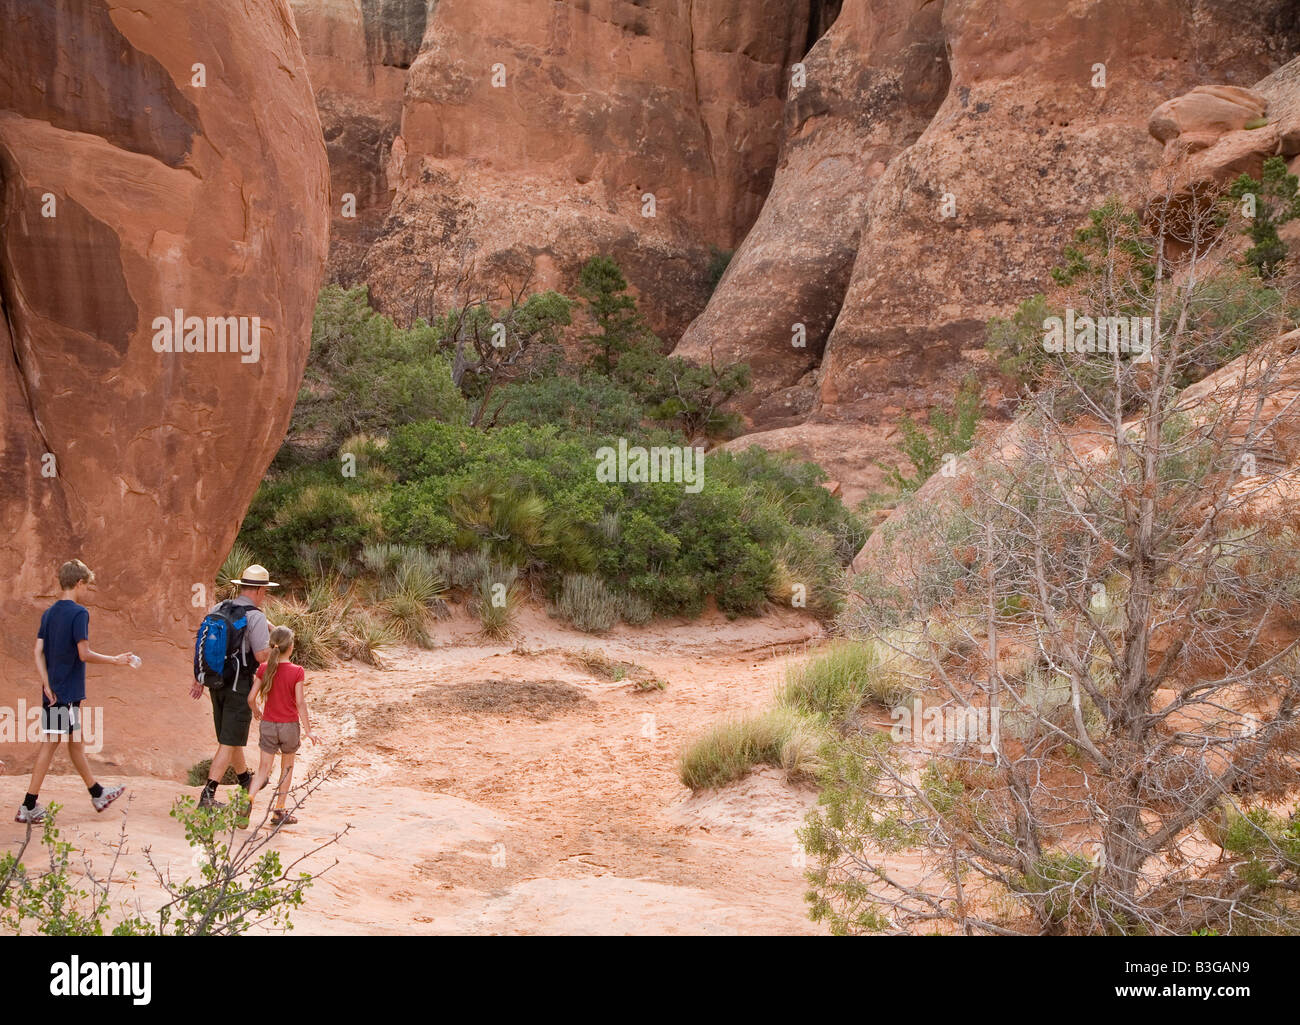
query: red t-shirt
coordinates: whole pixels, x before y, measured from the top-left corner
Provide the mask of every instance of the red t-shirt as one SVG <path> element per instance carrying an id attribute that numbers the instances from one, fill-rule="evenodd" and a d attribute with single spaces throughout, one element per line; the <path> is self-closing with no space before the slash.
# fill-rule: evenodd
<path id="1" fill-rule="evenodd" d="M 296 684 L 305 679 L 305 673 L 302 667 L 291 662 L 287 663 L 281 662 L 278 667 L 263 709 L 263 721 L 282 723 L 298 722 L 300 718 L 296 703 Z M 264 675 L 265 663 L 257 668 L 256 675 L 260 681 Z"/>

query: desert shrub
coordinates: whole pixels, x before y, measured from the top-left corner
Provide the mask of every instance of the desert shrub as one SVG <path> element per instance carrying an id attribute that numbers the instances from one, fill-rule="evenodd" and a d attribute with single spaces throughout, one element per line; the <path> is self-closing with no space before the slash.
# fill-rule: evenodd
<path id="1" fill-rule="evenodd" d="M 359 556 L 359 560 L 364 569 L 373 575 L 380 576 L 387 574 L 395 570 L 400 561 L 403 552 L 408 550 L 408 546 L 399 545 L 388 543 L 371 543 L 363 546 Z"/>
<path id="2" fill-rule="evenodd" d="M 209 778 L 211 763 L 211 758 L 205 758 L 194 764 L 187 772 L 187 783 L 192 787 L 200 787 L 205 786 Z M 236 785 L 238 780 L 233 767 L 228 765 L 221 781 L 221 785 Z"/>
<path id="3" fill-rule="evenodd" d="M 347 658 L 354 659 L 375 667 L 382 667 L 384 650 L 397 641 L 397 634 L 393 626 L 364 610 L 358 610 L 348 617 L 343 627 L 339 643 L 342 654 Z"/>
<path id="4" fill-rule="evenodd" d="M 446 591 L 446 581 L 435 571 L 435 560 L 421 549 L 399 548 L 391 568 L 381 581 L 379 592 L 379 606 L 394 636 L 408 643 L 427 648 L 433 644 L 429 631 L 430 617 Z"/>
<path id="5" fill-rule="evenodd" d="M 291 912 L 302 905 L 313 878 L 308 872 L 293 873 L 302 858 L 285 868 L 271 842 L 273 831 L 238 832 L 239 816 L 248 814 L 248 797 L 237 790 L 229 808 L 198 808 L 193 797 L 178 798 L 169 814 L 182 826 L 188 846 L 197 853 L 198 877 L 177 874 L 169 867 L 158 865 L 146 844 L 144 856 L 167 901 L 148 918 L 117 877 L 117 855 L 100 875 L 87 851 L 78 851 L 61 838 L 56 822 L 60 806 L 52 803 L 39 831 L 40 856 L 23 860 L 33 837 L 30 829 L 14 851 L 0 855 L 0 928 L 20 936 L 33 929 L 46 936 L 101 936 L 114 919 L 113 936 L 200 935 L 240 935 L 259 925 L 282 931 L 292 930 Z M 315 772 L 295 790 L 309 794 L 319 787 L 324 776 Z M 112 846 L 120 854 L 128 842 L 125 821 Z M 320 842 L 317 850 L 334 845 L 348 828 Z"/>
<path id="6" fill-rule="evenodd" d="M 971 374 L 959 385 L 951 412 L 941 407 L 932 408 L 929 417 L 929 430 L 925 430 L 906 413 L 900 420 L 898 426 L 902 438 L 897 444 L 898 451 L 913 467 L 912 474 L 906 474 L 899 468 L 882 465 L 886 470 L 886 481 L 904 495 L 914 491 L 939 470 L 945 460 L 965 452 L 971 447 L 980 417 L 981 395 L 978 380 Z"/>
<path id="7" fill-rule="evenodd" d="M 343 561 L 358 553 L 364 545 L 382 538 L 381 500 L 383 492 L 373 487 L 373 482 L 365 478 L 341 478 L 328 463 L 324 466 L 302 467 L 269 479 L 259 490 L 245 518 L 239 540 L 255 551 L 273 553 L 276 572 L 304 576 L 318 568 L 303 552 L 328 553 L 329 563 Z"/>
<path id="8" fill-rule="evenodd" d="M 1174 384 L 1183 387 L 1200 380 L 1210 373 L 1226 365 L 1259 344 L 1284 332 L 1290 324 L 1288 306 L 1283 292 L 1267 284 L 1253 273 L 1238 271 L 1218 273 L 1209 278 L 1189 301 L 1189 318 L 1194 327 L 1194 344 L 1184 359 Z"/>
<path id="9" fill-rule="evenodd" d="M 569 376 L 541 377 L 504 386 L 496 394 L 485 422 L 495 425 L 526 424 L 536 427 L 554 425 L 585 434 L 619 436 L 630 436 L 638 431 L 644 414 L 638 395 L 605 376 L 591 373 L 580 378 Z"/>
<path id="10" fill-rule="evenodd" d="M 597 477 L 597 452 L 623 438 L 635 445 L 683 445 L 681 430 L 704 429 L 685 379 L 673 369 L 663 378 L 663 357 L 653 351 L 637 314 L 616 295 L 622 287 L 604 268 L 588 308 L 616 375 L 624 360 L 648 359 L 657 369 L 634 385 L 592 368 L 571 379 L 536 373 L 499 385 L 484 429 L 451 415 L 406 423 L 390 417 L 386 438 L 372 422 L 351 422 L 341 438 L 354 462 L 331 458 L 278 471 L 263 481 L 238 538 L 250 551 L 274 553 L 276 575 L 305 579 L 329 568 L 379 596 L 404 547 L 439 553 L 437 575 L 453 587 L 472 592 L 478 588 L 485 559 L 511 565 L 553 595 L 562 588 L 565 575 L 596 576 L 621 605 L 620 613 L 628 622 L 645 622 L 650 615 L 697 615 L 711 595 L 729 616 L 758 613 L 772 590 L 779 549 L 785 552 L 782 566 L 812 584 L 814 612 L 833 606 L 838 570 L 860 547 L 862 525 L 822 485 L 826 475 L 812 465 L 762 452 L 712 453 L 699 493 L 677 485 L 604 482 Z M 385 333 L 354 295 L 330 294 L 318 342 L 322 367 L 346 366 L 358 331 Z M 670 396 L 686 404 L 650 428 L 645 403 L 662 405 Z M 401 620 L 420 632 L 415 605 L 399 597 Z M 716 410 L 714 382 L 699 401 Z M 446 344 L 434 330 L 431 344 Z"/>
<path id="11" fill-rule="evenodd" d="M 662 355 L 653 344 L 640 344 L 623 353 L 613 374 L 615 380 L 635 395 L 643 407 L 645 416 L 680 432 L 688 440 L 704 437 L 726 438 L 736 435 L 741 424 L 740 417 L 722 408 L 729 400 L 749 387 L 750 372 L 747 364 L 713 365 L 697 365 L 677 357 Z"/>
<path id="12" fill-rule="evenodd" d="M 616 595 L 612 594 L 601 577 L 591 574 L 566 574 L 554 604 L 556 613 L 585 632 L 598 633 L 606 631 L 618 621 L 619 605 Z"/>
<path id="13" fill-rule="evenodd" d="M 835 537 L 815 528 L 796 528 L 776 550 L 774 571 L 769 581 L 767 596 L 770 601 L 782 607 L 800 607 L 824 617 L 832 617 L 840 611 L 846 586 L 845 575 L 839 564 L 842 549 L 837 546 Z"/>
<path id="14" fill-rule="evenodd" d="M 347 289 L 332 285 L 320 291 L 313 320 L 311 351 L 285 446 L 313 456 L 333 455 L 347 436 L 359 433 L 384 433 L 398 424 L 432 418 L 459 422 L 466 417 L 466 403 L 452 380 L 450 360 L 440 351 L 438 330 L 420 321 L 408 329 L 398 328 L 389 318 L 370 309 L 366 287 Z"/>
<path id="15" fill-rule="evenodd" d="M 1287 247 L 1278 234 L 1278 228 L 1300 216 L 1300 178 L 1288 172 L 1285 157 L 1273 156 L 1264 161 L 1260 180 L 1243 173 L 1230 187 L 1227 195 L 1240 203 L 1247 196 L 1253 197 L 1253 215 L 1245 219 L 1244 232 L 1254 244 L 1245 254 L 1245 264 L 1263 279 L 1268 280 L 1278 275 L 1287 258 Z"/>
<path id="16" fill-rule="evenodd" d="M 628 625 L 638 626 L 647 624 L 653 619 L 654 611 L 650 603 L 639 597 L 628 593 L 619 593 L 615 598 L 620 616 Z"/>
<path id="17" fill-rule="evenodd" d="M 1060 314 L 1051 308 L 1042 293 L 1030 297 L 1022 302 L 1009 318 L 993 317 L 987 322 L 985 347 L 1002 373 L 1012 378 L 1022 392 L 1027 393 L 1037 389 L 1048 374 L 1052 362 L 1044 343 L 1044 323 L 1049 317 Z"/>
<path id="18" fill-rule="evenodd" d="M 293 661 L 307 669 L 326 669 L 334 665 L 342 630 L 342 619 L 347 610 L 333 604 L 314 607 L 306 601 L 290 597 L 268 598 L 265 609 L 269 621 L 275 624 L 288 626 L 295 634 Z"/>

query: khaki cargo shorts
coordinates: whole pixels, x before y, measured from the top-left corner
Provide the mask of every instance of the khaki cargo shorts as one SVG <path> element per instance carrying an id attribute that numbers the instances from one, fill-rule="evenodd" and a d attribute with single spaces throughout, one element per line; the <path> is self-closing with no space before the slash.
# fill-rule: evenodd
<path id="1" fill-rule="evenodd" d="M 263 720 L 260 726 L 259 748 L 262 752 L 274 754 L 295 754 L 300 747 L 300 722 L 285 723 L 269 722 Z"/>

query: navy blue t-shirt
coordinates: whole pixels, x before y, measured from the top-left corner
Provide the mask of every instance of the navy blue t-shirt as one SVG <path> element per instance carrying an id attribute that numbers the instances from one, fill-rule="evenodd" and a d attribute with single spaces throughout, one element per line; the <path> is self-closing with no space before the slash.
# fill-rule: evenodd
<path id="1" fill-rule="evenodd" d="M 81 660 L 78 648 L 79 641 L 88 639 L 89 612 L 86 608 L 71 600 L 61 599 L 43 613 L 38 634 L 44 642 L 44 655 L 51 689 L 60 704 L 85 700 L 85 663 Z M 43 695 L 43 706 L 50 703 Z"/>

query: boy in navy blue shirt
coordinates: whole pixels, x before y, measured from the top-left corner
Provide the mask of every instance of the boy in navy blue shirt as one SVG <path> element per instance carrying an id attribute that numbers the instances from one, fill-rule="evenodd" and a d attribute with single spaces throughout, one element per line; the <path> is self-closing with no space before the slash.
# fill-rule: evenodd
<path id="1" fill-rule="evenodd" d="M 135 656 L 129 652 L 110 657 L 90 650 L 88 642 L 89 611 L 78 602 L 94 579 L 93 573 L 78 559 L 61 565 L 58 575 L 62 596 L 42 616 L 34 653 L 43 693 L 42 725 L 43 741 L 38 751 L 28 792 L 14 820 L 21 823 L 37 823 L 45 817 L 46 809 L 36 803 L 39 790 L 61 738 L 67 737 L 70 759 L 88 788 L 95 811 L 101 812 L 124 792 L 124 786 L 103 788 L 95 779 L 86 758 L 80 733 L 80 706 L 85 697 L 85 664 L 89 662 L 118 665 L 131 665 Z"/>

